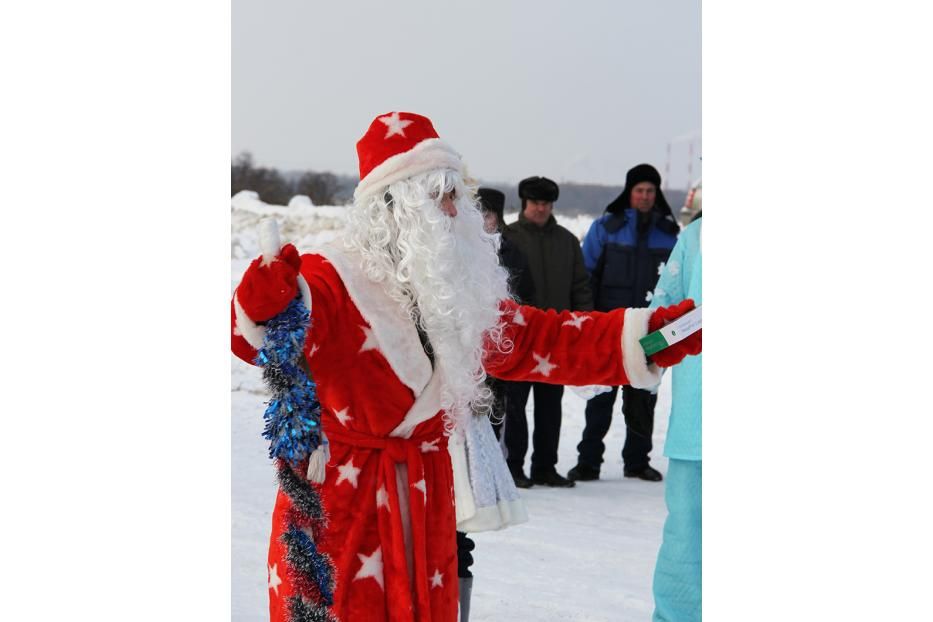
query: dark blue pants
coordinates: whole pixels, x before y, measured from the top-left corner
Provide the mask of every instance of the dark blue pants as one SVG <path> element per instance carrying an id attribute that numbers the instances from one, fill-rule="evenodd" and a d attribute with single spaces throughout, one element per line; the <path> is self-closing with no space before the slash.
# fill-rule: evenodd
<path id="1" fill-rule="evenodd" d="M 522 470 L 528 447 L 528 427 L 526 415 L 526 406 L 530 392 L 534 389 L 534 413 L 533 452 L 531 458 L 531 473 L 547 473 L 555 470 L 558 458 L 558 448 L 562 414 L 561 403 L 564 387 L 547 383 L 509 382 L 506 387 L 506 400 L 505 443 L 508 453 L 507 462 L 511 470 Z"/>
<path id="2" fill-rule="evenodd" d="M 645 390 L 622 386 L 622 410 L 626 426 L 626 437 L 622 452 L 622 456 L 625 468 L 637 470 L 646 467 L 650 461 L 649 454 L 652 448 L 652 438 L 655 406 L 657 401 L 657 395 Z M 598 470 L 603 460 L 605 445 L 603 441 L 609 429 L 612 419 L 612 411 L 619 388 L 614 386 L 611 391 L 598 395 L 587 402 L 585 413 L 586 423 L 581 440 L 577 447 L 579 455 L 578 462 Z"/>

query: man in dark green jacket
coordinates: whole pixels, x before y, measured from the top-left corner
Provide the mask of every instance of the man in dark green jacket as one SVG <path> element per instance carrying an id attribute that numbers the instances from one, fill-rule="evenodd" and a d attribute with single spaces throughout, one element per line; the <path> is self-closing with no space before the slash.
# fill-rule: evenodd
<path id="1" fill-rule="evenodd" d="M 509 225 L 503 233 L 504 237 L 519 248 L 526 257 L 534 284 L 535 294 L 529 304 L 542 309 L 589 311 L 593 309 L 593 299 L 579 241 L 574 234 L 557 223 L 552 213 L 554 203 L 559 197 L 558 184 L 544 177 L 531 177 L 521 181 L 518 190 L 523 205 L 517 222 Z M 505 445 L 508 451 L 507 461 L 516 485 L 525 489 L 533 484 L 570 488 L 575 484 L 558 474 L 556 468 L 561 420 L 561 401 L 564 386 L 538 382 L 511 382 L 506 397 Z M 528 428 L 525 410 L 529 393 L 534 389 L 534 429 L 530 479 L 524 475 L 523 467 L 528 445 Z"/>

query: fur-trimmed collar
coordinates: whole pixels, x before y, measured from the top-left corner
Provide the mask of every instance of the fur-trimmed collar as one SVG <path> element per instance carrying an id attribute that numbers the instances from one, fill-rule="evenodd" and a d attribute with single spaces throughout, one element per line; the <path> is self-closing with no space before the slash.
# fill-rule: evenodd
<path id="1" fill-rule="evenodd" d="M 432 375 L 432 367 L 423 347 L 414 324 L 397 303 L 386 292 L 381 284 L 372 282 L 361 269 L 362 258 L 358 254 L 342 248 L 340 239 L 314 250 L 330 262 L 341 279 L 350 297 L 372 329 L 378 343 L 379 349 L 401 382 L 411 389 L 416 397 L 422 394 Z"/>

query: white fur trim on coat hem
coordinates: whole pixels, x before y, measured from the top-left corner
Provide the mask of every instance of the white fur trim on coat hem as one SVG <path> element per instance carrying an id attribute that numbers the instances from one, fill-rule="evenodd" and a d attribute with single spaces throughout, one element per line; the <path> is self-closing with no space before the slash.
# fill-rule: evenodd
<path id="1" fill-rule="evenodd" d="M 623 324 L 622 341 L 623 366 L 630 385 L 635 388 L 644 389 L 651 389 L 661 383 L 662 371 L 657 365 L 647 363 L 646 356 L 639 340 L 647 334 L 650 317 L 655 310 L 646 308 L 630 308 L 625 311 Z"/>
<path id="2" fill-rule="evenodd" d="M 258 350 L 262 348 L 264 338 L 266 332 L 265 327 L 257 324 L 248 316 L 240 304 L 238 298 L 235 293 L 234 298 L 234 305 L 236 320 L 235 324 L 240 333 L 244 338 L 254 349 Z M 310 313 L 312 305 L 311 294 L 308 284 L 302 276 L 298 274 L 297 281 L 297 285 L 303 301 Z"/>
<path id="3" fill-rule="evenodd" d="M 354 198 L 358 200 L 373 193 L 386 186 L 397 181 L 428 171 L 447 168 L 460 171 L 462 167 L 462 161 L 461 156 L 442 140 L 435 138 L 421 141 L 411 149 L 388 158 L 369 172 L 359 183 L 354 193 Z"/>
<path id="4" fill-rule="evenodd" d="M 498 530 L 514 525 L 523 523 L 528 521 L 528 515 L 523 500 L 519 498 L 511 501 L 500 500 L 497 506 L 479 508 L 470 518 L 457 522 L 457 530 L 468 533 L 473 533 L 485 531 Z"/>

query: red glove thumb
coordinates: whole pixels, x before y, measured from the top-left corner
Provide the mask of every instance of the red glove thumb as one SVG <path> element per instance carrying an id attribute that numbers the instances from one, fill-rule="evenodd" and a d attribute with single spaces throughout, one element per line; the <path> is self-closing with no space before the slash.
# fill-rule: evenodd
<path id="1" fill-rule="evenodd" d="M 246 271 L 236 291 L 237 300 L 250 319 L 256 322 L 266 321 L 283 311 L 298 293 L 297 282 L 301 260 L 297 250 L 291 243 L 283 246 L 276 258 L 268 265 L 262 265 L 262 258 L 254 259 Z"/>
<path id="2" fill-rule="evenodd" d="M 276 258 L 278 260 L 283 261 L 293 267 L 295 271 L 300 271 L 301 259 L 296 247 L 292 244 L 285 244 L 280 250 Z"/>

